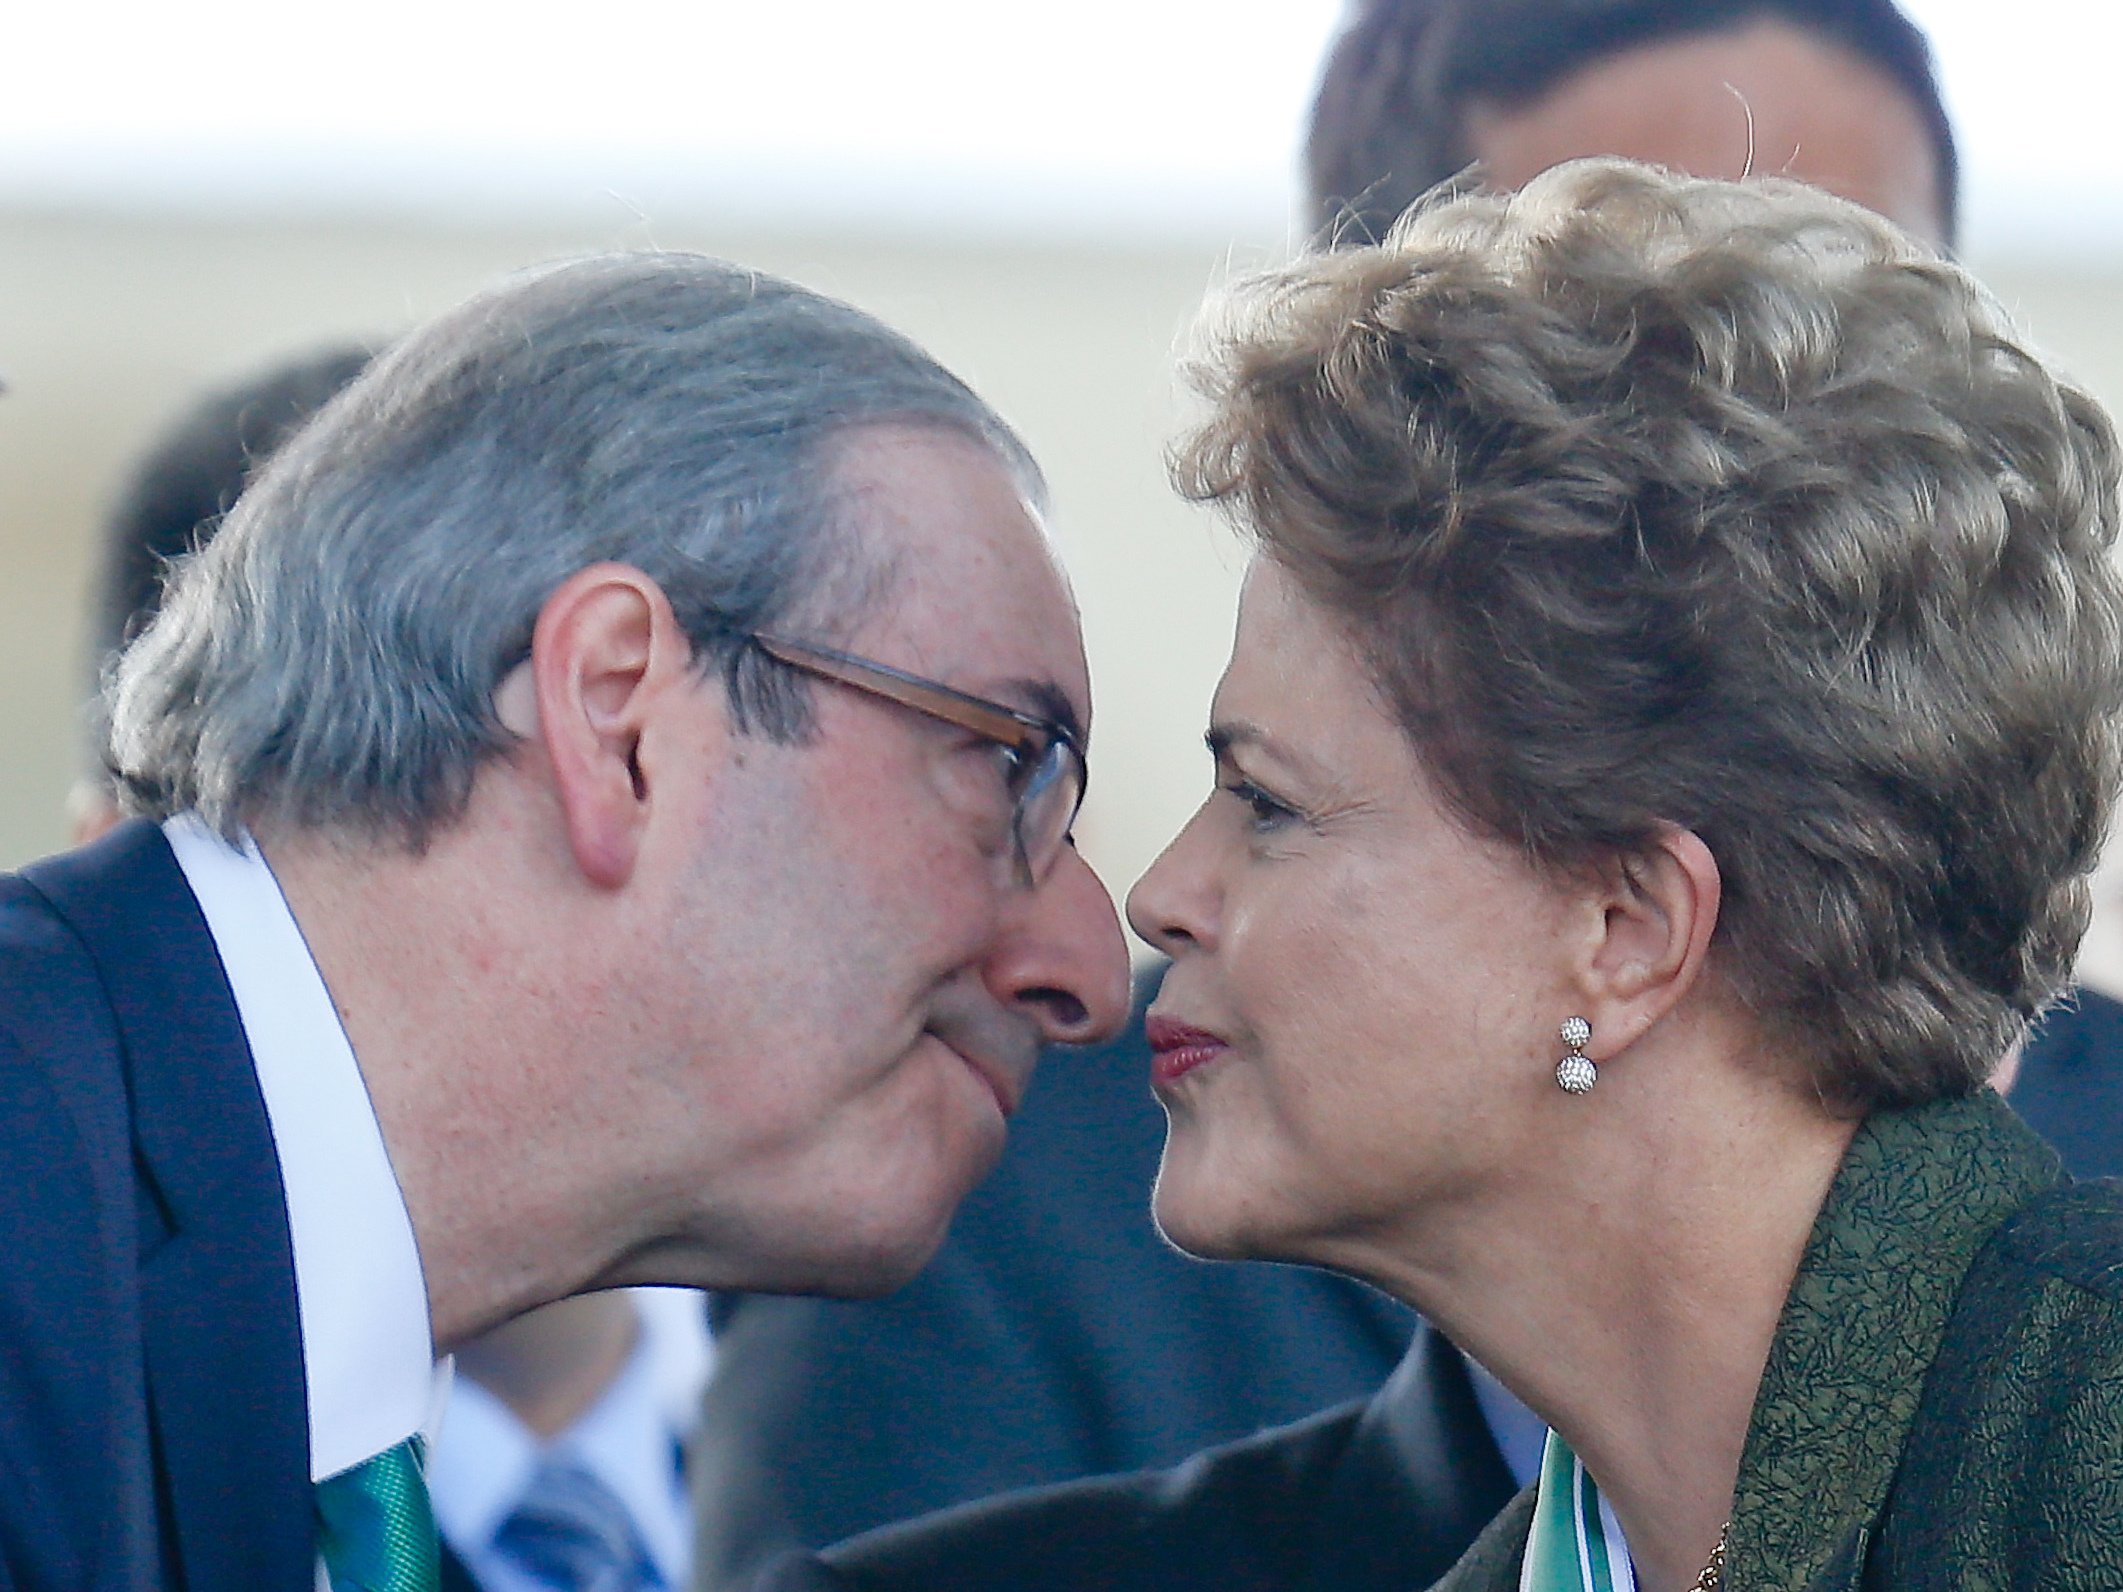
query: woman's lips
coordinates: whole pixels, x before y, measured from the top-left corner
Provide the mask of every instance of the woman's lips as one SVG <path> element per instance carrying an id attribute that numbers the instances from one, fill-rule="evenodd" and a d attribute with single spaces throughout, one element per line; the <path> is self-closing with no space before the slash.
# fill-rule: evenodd
<path id="1" fill-rule="evenodd" d="M 1146 1018 L 1146 1034 L 1153 1053 L 1151 1074 L 1153 1085 L 1169 1085 L 1185 1074 L 1215 1059 L 1229 1047 L 1219 1035 L 1153 1013 Z"/>

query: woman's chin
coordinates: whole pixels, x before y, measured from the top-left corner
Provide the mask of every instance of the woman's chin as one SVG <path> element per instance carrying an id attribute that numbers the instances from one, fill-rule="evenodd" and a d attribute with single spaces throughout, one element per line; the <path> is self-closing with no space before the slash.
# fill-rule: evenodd
<path id="1" fill-rule="evenodd" d="M 1243 1199 L 1218 1196 L 1213 1189 L 1199 1186 L 1168 1164 L 1160 1173 L 1153 1197 L 1153 1216 L 1162 1235 L 1175 1247 L 1198 1258 L 1220 1260 L 1289 1258 L 1274 1232 L 1264 1230 L 1258 1214 Z"/>
<path id="2" fill-rule="evenodd" d="M 1168 1218 L 1161 1206 L 1153 1211 L 1157 1227 L 1167 1241 L 1186 1254 L 1205 1260 L 1226 1260 L 1254 1258 L 1254 1252 L 1248 1248 L 1230 1231 L 1212 1224 L 1190 1224 L 1183 1218 Z"/>

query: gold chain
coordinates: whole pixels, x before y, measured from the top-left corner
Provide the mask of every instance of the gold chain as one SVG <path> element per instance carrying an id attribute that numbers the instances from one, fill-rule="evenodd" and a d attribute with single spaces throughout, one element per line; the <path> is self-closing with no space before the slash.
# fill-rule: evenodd
<path id="1" fill-rule="evenodd" d="M 1720 1530 L 1709 1560 L 1689 1592 L 1721 1592 L 1730 1522 L 1728 1521 Z"/>

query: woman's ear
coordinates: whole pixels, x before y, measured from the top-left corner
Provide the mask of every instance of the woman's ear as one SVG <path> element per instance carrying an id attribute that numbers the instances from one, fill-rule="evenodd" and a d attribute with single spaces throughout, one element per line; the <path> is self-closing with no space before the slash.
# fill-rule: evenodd
<path id="1" fill-rule="evenodd" d="M 1630 1045 L 1677 1005 L 1702 976 L 1721 903 L 1721 876 L 1714 856 L 1697 834 L 1668 824 L 1643 849 L 1614 858 L 1596 871 L 1600 916 L 1582 975 L 1593 1008 L 1594 1058 L 1605 1059 Z"/>
<path id="2" fill-rule="evenodd" d="M 615 889 L 631 878 L 656 795 L 652 764 L 643 751 L 657 712 L 672 701 L 672 686 L 691 683 L 691 648 L 657 582 L 631 566 L 604 562 L 577 571 L 548 597 L 536 620 L 529 659 L 498 688 L 494 706 L 505 728 L 541 746 L 576 866 L 593 884 Z"/>

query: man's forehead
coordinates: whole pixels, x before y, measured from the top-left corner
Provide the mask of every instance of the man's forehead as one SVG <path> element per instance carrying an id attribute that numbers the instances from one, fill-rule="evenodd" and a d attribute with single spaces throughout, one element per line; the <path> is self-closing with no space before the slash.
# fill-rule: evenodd
<path id="1" fill-rule="evenodd" d="M 1050 721 L 1066 729 L 1081 743 L 1088 738 L 1091 716 L 1089 681 L 1072 615 L 1068 618 L 1069 646 L 1049 648 L 1045 657 L 1034 657 L 1039 647 L 1001 643 L 992 627 L 977 624 L 946 632 L 906 625 L 880 627 L 880 648 L 903 650 L 918 661 L 916 666 L 942 683 Z"/>
<path id="2" fill-rule="evenodd" d="M 842 480 L 853 490 L 859 531 L 891 573 L 888 592 L 866 626 L 878 646 L 907 648 L 911 663 L 939 679 L 1082 730 L 1089 718 L 1088 679 L 1075 603 L 1039 515 L 1017 471 L 992 447 L 948 430 L 879 427 L 854 440 L 844 455 Z"/>

